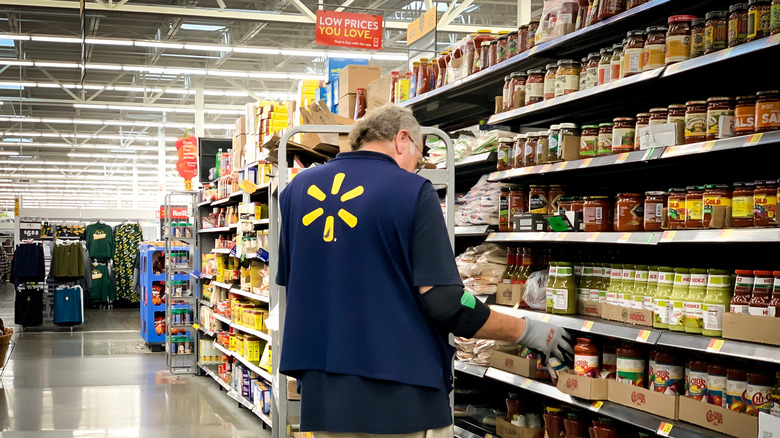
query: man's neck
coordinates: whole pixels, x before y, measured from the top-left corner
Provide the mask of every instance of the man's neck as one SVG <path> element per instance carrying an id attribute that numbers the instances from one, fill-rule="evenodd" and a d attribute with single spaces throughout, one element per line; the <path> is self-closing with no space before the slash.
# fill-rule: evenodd
<path id="1" fill-rule="evenodd" d="M 391 143 L 387 142 L 371 142 L 363 145 L 359 150 L 364 151 L 369 151 L 381 153 L 388 155 L 392 157 L 393 147 Z"/>

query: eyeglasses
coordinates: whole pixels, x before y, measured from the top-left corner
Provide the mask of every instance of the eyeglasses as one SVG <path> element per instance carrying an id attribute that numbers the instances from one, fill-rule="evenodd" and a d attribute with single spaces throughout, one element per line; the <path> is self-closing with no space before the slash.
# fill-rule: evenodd
<path id="1" fill-rule="evenodd" d="M 409 139 L 418 151 L 420 152 L 421 156 L 420 160 L 416 163 L 415 169 L 415 173 L 418 173 L 425 167 L 426 163 L 424 152 L 424 149 L 418 146 L 411 136 L 409 136 Z"/>

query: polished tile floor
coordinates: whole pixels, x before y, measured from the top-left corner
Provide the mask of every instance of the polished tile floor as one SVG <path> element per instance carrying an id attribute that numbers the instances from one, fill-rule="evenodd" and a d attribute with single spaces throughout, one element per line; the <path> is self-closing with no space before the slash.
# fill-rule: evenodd
<path id="1" fill-rule="evenodd" d="M 164 353 L 149 353 L 137 332 L 101 332 L 20 333 L 13 338 L 17 344 L 5 369 L 0 390 L 0 434 L 3 438 L 116 437 L 174 437 L 181 438 L 266 437 L 270 435 L 256 416 L 244 409 L 240 409 L 209 377 L 186 376 L 177 378 L 167 371 Z M 4 316 L 9 323 L 14 319 Z"/>

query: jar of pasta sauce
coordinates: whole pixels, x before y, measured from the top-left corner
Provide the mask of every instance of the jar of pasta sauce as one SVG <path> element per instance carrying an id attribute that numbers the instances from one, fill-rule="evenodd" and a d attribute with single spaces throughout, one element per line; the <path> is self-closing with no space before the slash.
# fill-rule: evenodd
<path id="1" fill-rule="evenodd" d="M 685 209 L 686 213 L 685 220 L 685 229 L 698 229 L 702 228 L 703 210 L 703 202 L 704 186 L 686 186 L 687 193 L 685 199 Z"/>
<path id="2" fill-rule="evenodd" d="M 579 63 L 571 59 L 565 59 L 557 61 L 557 68 L 555 77 L 554 92 L 554 98 L 575 92 L 579 90 L 579 79 L 581 67 Z"/>
<path id="3" fill-rule="evenodd" d="M 748 3 L 738 3 L 730 6 L 729 11 L 727 46 L 730 47 L 734 47 L 747 42 L 747 37 Z"/>
<path id="4" fill-rule="evenodd" d="M 544 100 L 545 74 L 542 69 L 532 69 L 527 71 L 525 99 L 525 105 L 536 103 Z"/>
<path id="5" fill-rule="evenodd" d="M 668 221 L 667 223 L 669 229 L 680 229 L 685 228 L 685 223 L 686 213 L 685 211 L 687 190 L 683 188 L 673 188 L 669 190 L 667 210 Z"/>
<path id="6" fill-rule="evenodd" d="M 766 132 L 780 129 L 780 91 L 775 90 L 769 91 L 761 91 L 757 93 L 755 124 L 755 132 Z"/>
<path id="7" fill-rule="evenodd" d="M 711 221 L 716 207 L 732 207 L 732 193 L 730 188 L 728 185 L 720 184 L 709 184 L 705 186 L 705 190 L 703 196 L 703 204 L 702 227 L 705 228 L 710 228 Z"/>
<path id="8" fill-rule="evenodd" d="M 628 152 L 634 150 L 634 145 L 636 120 L 631 117 L 618 117 L 613 120 L 614 124 L 612 132 L 612 136 L 611 143 L 612 153 L 617 153 Z"/>
<path id="9" fill-rule="evenodd" d="M 529 212 L 539 214 L 549 214 L 548 190 L 546 185 L 531 185 L 529 195 Z"/>
<path id="10" fill-rule="evenodd" d="M 612 152 L 612 145 L 613 131 L 614 123 L 607 122 L 599 124 L 599 130 L 597 150 L 596 154 L 597 156 L 610 155 Z"/>
<path id="11" fill-rule="evenodd" d="M 755 129 L 755 116 L 756 96 L 740 96 L 736 99 L 734 128 L 736 136 L 743 135 L 748 135 L 753 133 Z"/>
<path id="12" fill-rule="evenodd" d="M 755 182 L 754 197 L 754 211 L 753 218 L 754 226 L 761 227 L 776 226 L 776 215 L 777 193 L 778 185 L 776 180 L 761 180 Z"/>
<path id="13" fill-rule="evenodd" d="M 706 22 L 705 18 L 697 18 L 692 21 L 690 57 L 694 58 L 704 55 L 705 26 Z"/>
<path id="14" fill-rule="evenodd" d="M 607 196 L 590 196 L 585 198 L 583 212 L 584 232 L 607 232 L 612 230 L 612 204 Z"/>
<path id="15" fill-rule="evenodd" d="M 713 140 L 723 138 L 727 138 L 733 136 L 731 129 L 734 116 L 734 99 L 730 97 L 712 97 L 707 100 L 707 128 L 706 140 Z"/>
<path id="16" fill-rule="evenodd" d="M 508 34 L 506 43 L 507 51 L 506 59 L 510 58 L 518 54 L 519 31 L 513 31 Z"/>
<path id="17" fill-rule="evenodd" d="M 556 63 L 551 63 L 546 65 L 546 73 L 544 79 L 544 100 L 548 100 L 554 98 L 556 93 L 556 75 L 558 67 Z"/>
<path id="18" fill-rule="evenodd" d="M 580 152 L 579 154 L 580 158 L 596 157 L 598 147 L 599 129 L 599 125 L 583 125 L 580 140 Z"/>
<path id="19" fill-rule="evenodd" d="M 517 43 L 517 54 L 522 53 L 528 49 L 528 25 L 523 25 L 519 27 Z"/>
<path id="20" fill-rule="evenodd" d="M 584 87 L 580 87 L 583 89 L 591 88 L 599 85 L 600 54 L 599 52 L 593 52 L 588 55 L 587 62 L 584 69 L 585 71 L 585 76 Z"/>
<path id="21" fill-rule="evenodd" d="M 664 66 L 666 57 L 666 34 L 669 29 L 665 26 L 651 26 L 646 29 L 647 35 L 643 55 L 643 64 L 642 71 L 650 71 Z"/>
<path id="22" fill-rule="evenodd" d="M 658 231 L 662 230 L 663 218 L 663 211 L 667 204 L 667 196 L 666 192 L 660 191 L 647 191 L 645 195 L 643 214 L 644 214 L 643 223 L 643 227 L 644 231 Z"/>
<path id="23" fill-rule="evenodd" d="M 529 23 L 528 27 L 527 40 L 527 49 L 531 49 L 535 44 L 535 36 L 538 30 L 540 22 L 539 20 L 534 20 Z"/>
<path id="24" fill-rule="evenodd" d="M 612 52 L 610 60 L 610 66 L 611 70 L 607 79 L 607 82 L 612 82 L 618 80 L 622 78 L 622 59 L 623 49 L 624 43 L 622 44 L 614 44 L 612 47 Z"/>
<path id="25" fill-rule="evenodd" d="M 731 221 L 734 228 L 752 227 L 754 224 L 753 220 L 754 198 L 754 184 L 751 182 L 736 182 L 734 186 L 732 201 L 732 216 Z"/>
<path id="26" fill-rule="evenodd" d="M 640 130 L 645 127 L 649 126 L 650 119 L 651 115 L 650 113 L 639 113 L 636 117 L 635 133 L 634 144 L 634 150 L 640 150 Z"/>
<path id="27" fill-rule="evenodd" d="M 668 109 L 663 107 L 659 108 L 651 108 L 650 113 L 649 125 L 653 126 L 655 125 L 666 124 L 668 120 Z"/>
<path id="28" fill-rule="evenodd" d="M 622 193 L 617 195 L 615 225 L 615 231 L 622 232 L 642 231 L 644 218 L 644 200 L 642 194 L 636 193 Z"/>
<path id="29" fill-rule="evenodd" d="M 633 386 L 644 388 L 646 387 L 646 363 L 642 349 L 635 344 L 624 341 L 621 346 L 617 348 L 617 373 L 616 380 L 621 383 L 627 384 Z"/>
<path id="30" fill-rule="evenodd" d="M 627 33 L 628 43 L 624 46 L 623 61 L 623 77 L 627 77 L 641 73 L 643 71 L 644 49 L 645 45 L 646 33 L 644 30 L 635 30 Z"/>
<path id="31" fill-rule="evenodd" d="M 707 130 L 707 101 L 688 101 L 686 104 L 685 129 L 685 144 L 700 142 L 706 140 Z"/>
<path id="32" fill-rule="evenodd" d="M 666 37 L 665 64 L 669 64 L 684 61 L 690 59 L 691 55 L 691 31 L 692 33 L 691 23 L 697 17 L 690 15 L 677 15 L 669 17 L 668 22 L 669 25 Z"/>
<path id="33" fill-rule="evenodd" d="M 725 49 L 727 45 L 728 35 L 728 11 L 722 10 L 717 11 L 711 11 L 706 14 L 704 49 L 704 53 L 707 54 L 720 50 Z"/>
<path id="34" fill-rule="evenodd" d="M 612 69 L 611 67 L 612 59 L 612 48 L 602 48 L 599 53 L 599 61 L 597 75 L 597 85 L 602 85 L 610 82 Z"/>

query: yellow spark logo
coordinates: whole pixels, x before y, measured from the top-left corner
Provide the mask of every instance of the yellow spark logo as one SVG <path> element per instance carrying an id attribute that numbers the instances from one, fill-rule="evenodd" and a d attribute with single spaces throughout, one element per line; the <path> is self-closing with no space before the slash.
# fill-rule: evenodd
<path id="1" fill-rule="evenodd" d="M 323 234 L 323 239 L 326 243 L 334 241 L 334 216 L 328 215 L 325 220 L 325 224 Z M 307 227 L 324 214 L 324 209 L 321 206 L 308 213 L 302 219 L 303 225 Z M 352 229 L 357 225 L 357 219 L 353 214 L 342 208 L 337 213 L 338 217 Z M 343 203 L 358 197 L 364 193 L 364 186 L 358 186 L 341 195 L 340 200 Z M 337 173 L 334 177 L 331 189 L 331 195 L 338 195 L 345 177 L 345 173 Z M 320 188 L 315 185 L 311 185 L 307 190 L 307 194 L 320 202 L 325 201 L 326 195 Z"/>

